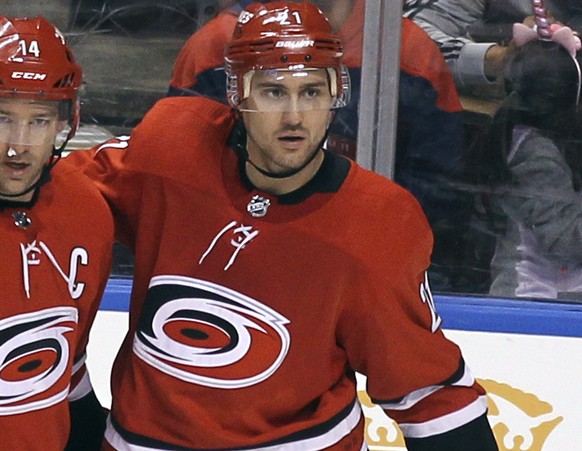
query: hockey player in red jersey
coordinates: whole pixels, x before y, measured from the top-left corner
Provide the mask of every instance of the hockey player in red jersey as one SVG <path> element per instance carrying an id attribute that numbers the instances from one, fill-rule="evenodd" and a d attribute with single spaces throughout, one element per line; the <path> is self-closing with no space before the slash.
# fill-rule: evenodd
<path id="1" fill-rule="evenodd" d="M 452 76 L 439 49 L 426 32 L 409 19 L 402 19 L 395 157 L 394 180 L 413 194 L 419 201 L 431 225 L 435 239 L 431 269 L 431 283 L 437 290 L 469 292 L 476 289 L 480 272 L 474 272 L 472 264 L 458 265 L 465 253 L 470 218 L 473 208 L 472 198 L 465 190 L 463 148 L 464 133 L 462 108 Z M 254 1 L 242 0 L 225 10 L 190 37 L 181 50 L 175 62 L 167 96 L 202 95 L 226 102 L 225 93 L 224 49 L 235 27 L 240 9 Z M 315 2 L 330 19 L 330 23 L 342 41 L 344 52 L 342 61 L 349 71 L 352 87 L 352 99 L 346 107 L 338 110 L 328 132 L 326 149 L 355 158 L 357 135 L 360 86 L 366 86 L 362 79 L 362 61 L 365 0 L 319 0 Z M 391 3 L 388 10 L 399 14 L 399 6 Z M 384 150 L 380 142 L 377 152 L 381 154 Z M 267 4 L 273 0 L 261 0 Z"/>
<path id="2" fill-rule="evenodd" d="M 371 398 L 399 423 L 411 451 L 489 451 L 498 449 L 486 417 L 486 395 L 466 367 L 459 348 L 443 335 L 426 276 L 433 239 L 422 209 L 407 190 L 322 147 L 335 112 L 349 101 L 350 81 L 342 61 L 343 45 L 319 10 L 309 3 L 276 2 L 251 5 L 241 13 L 226 52 L 228 106 L 202 97 L 168 97 L 154 106 L 130 137 L 101 146 L 86 171 L 93 177 L 115 211 L 118 235 L 133 248 L 136 260 L 130 312 L 130 329 L 114 365 L 112 377 L 113 404 L 106 431 L 106 450 L 365 450 L 364 419 L 356 393 L 355 372 L 367 375 L 367 391 Z"/>
<path id="3" fill-rule="evenodd" d="M 105 414 L 93 392 L 84 362 L 87 339 L 109 273 L 113 235 L 113 221 L 107 204 L 95 187 L 77 167 L 62 162 L 56 165 L 65 144 L 75 133 L 79 119 L 77 90 L 81 82 L 82 73 L 60 32 L 44 18 L 22 19 L 0 17 L 0 217 L 2 221 L 0 273 L 2 300 L 0 307 L 0 445 L 1 449 L 30 451 L 95 450 L 100 449 L 105 425 Z"/>

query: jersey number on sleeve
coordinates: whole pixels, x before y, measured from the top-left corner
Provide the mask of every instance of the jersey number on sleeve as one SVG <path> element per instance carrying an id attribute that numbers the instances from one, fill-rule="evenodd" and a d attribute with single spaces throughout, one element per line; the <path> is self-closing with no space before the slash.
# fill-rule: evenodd
<path id="1" fill-rule="evenodd" d="M 431 330 L 433 333 L 437 331 L 442 322 L 441 317 L 437 314 L 436 308 L 433 297 L 431 292 L 428 277 L 428 275 L 425 271 L 425 275 L 424 282 L 420 286 L 420 296 L 423 303 L 427 304 L 430 310 L 431 318 Z"/>

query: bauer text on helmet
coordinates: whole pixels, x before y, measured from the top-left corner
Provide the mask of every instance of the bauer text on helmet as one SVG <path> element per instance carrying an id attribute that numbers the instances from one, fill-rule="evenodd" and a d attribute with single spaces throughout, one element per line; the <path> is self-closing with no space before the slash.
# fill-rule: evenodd
<path id="1" fill-rule="evenodd" d="M 350 82 L 348 72 L 342 63 L 343 47 L 340 39 L 332 30 L 328 20 L 318 8 L 308 3 L 273 2 L 266 4 L 254 4 L 240 14 L 232 38 L 227 46 L 225 56 L 225 65 L 227 76 L 227 95 L 230 105 L 236 109 L 250 111 L 245 101 L 249 96 L 253 78 L 257 71 L 268 74 L 275 80 L 284 73 L 290 72 L 302 77 L 314 70 L 325 69 L 328 75 L 329 89 L 333 101 L 324 107 L 328 109 L 341 108 L 349 102 Z M 313 104 L 302 104 L 299 108 L 314 108 Z M 285 103 L 280 103 L 278 108 L 286 108 Z"/>

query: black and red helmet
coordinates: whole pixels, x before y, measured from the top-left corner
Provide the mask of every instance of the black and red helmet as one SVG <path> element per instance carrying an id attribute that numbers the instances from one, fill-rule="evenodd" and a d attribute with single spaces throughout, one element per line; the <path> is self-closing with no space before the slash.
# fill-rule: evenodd
<path id="1" fill-rule="evenodd" d="M 69 137 L 75 134 L 79 121 L 79 104 L 77 91 L 82 82 L 82 70 L 75 62 L 73 55 L 61 32 L 48 21 L 42 17 L 32 18 L 9 18 L 0 16 L 0 96 L 4 97 L 27 98 L 46 100 L 69 100 L 71 104 Z"/>
<path id="2" fill-rule="evenodd" d="M 333 32 L 330 24 L 324 14 L 315 6 L 307 2 L 286 2 L 276 1 L 264 4 L 254 3 L 240 13 L 234 32 L 225 52 L 225 66 L 227 77 L 227 97 L 231 106 L 238 108 L 242 100 L 248 96 L 250 83 L 246 76 L 258 70 L 278 69 L 285 70 L 327 69 L 330 76 L 330 87 L 335 100 L 333 108 L 344 107 L 349 100 L 350 84 L 348 70 L 342 65 L 343 46 L 339 37 Z"/>

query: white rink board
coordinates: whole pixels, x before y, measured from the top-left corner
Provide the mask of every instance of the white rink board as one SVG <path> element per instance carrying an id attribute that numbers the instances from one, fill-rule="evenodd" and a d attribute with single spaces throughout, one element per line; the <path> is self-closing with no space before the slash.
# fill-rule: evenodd
<path id="1" fill-rule="evenodd" d="M 111 404 L 111 395 L 109 381 L 109 377 L 114 358 L 124 338 L 128 328 L 128 312 L 122 312 L 99 310 L 90 333 L 87 355 L 87 364 L 93 386 L 99 400 L 104 407 L 110 408 Z"/>
<path id="2" fill-rule="evenodd" d="M 461 346 L 467 362 L 474 374 L 488 390 L 491 399 L 497 402 L 500 415 L 488 415 L 491 423 L 497 430 L 503 425 L 495 426 L 499 422 L 505 423 L 516 436 L 515 444 L 508 435 L 504 436 L 506 444 L 502 442 L 497 433 L 500 450 L 521 451 L 582 451 L 582 387 L 580 381 L 582 374 L 582 338 L 449 330 L 446 335 Z M 520 442 L 520 433 L 527 443 Z"/>
<path id="3" fill-rule="evenodd" d="M 489 418 L 497 437 L 501 451 L 575 451 L 582 450 L 581 426 L 582 422 L 582 389 L 579 381 L 582 376 L 582 338 L 447 330 L 446 335 L 461 346 L 468 365 L 474 374 L 488 390 L 490 403 L 490 413 Z M 104 406 L 110 406 L 109 374 L 115 353 L 123 339 L 127 328 L 127 313 L 101 310 L 98 314 L 91 334 L 87 361 L 97 395 Z M 386 418 L 378 407 L 366 406 L 365 394 L 361 396 L 368 421 L 366 432 L 370 450 L 385 451 L 404 450 L 401 434 L 391 421 Z"/>

